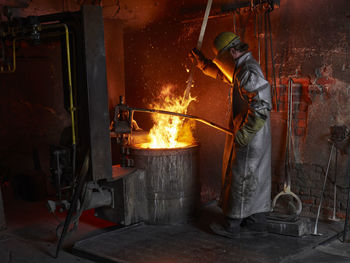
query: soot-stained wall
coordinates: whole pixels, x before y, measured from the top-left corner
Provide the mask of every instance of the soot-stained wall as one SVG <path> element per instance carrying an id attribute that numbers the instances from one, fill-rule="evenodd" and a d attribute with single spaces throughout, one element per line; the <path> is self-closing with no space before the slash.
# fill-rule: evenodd
<path id="1" fill-rule="evenodd" d="M 272 35 L 279 111 L 273 110 L 271 117 L 273 150 L 272 155 L 273 177 L 273 189 L 272 198 L 282 189 L 286 130 L 287 89 L 289 77 L 293 79 L 293 97 L 294 101 L 293 122 L 292 190 L 301 197 L 304 204 L 303 214 L 313 215 L 317 207 L 330 151 L 329 136 L 329 126 L 334 125 L 349 125 L 349 106 L 347 102 L 349 98 L 349 63 L 348 59 L 350 23 L 349 2 L 345 0 L 337 1 L 327 0 L 319 1 L 283 0 L 278 8 L 271 13 Z M 126 93 L 128 105 L 138 107 L 147 107 L 157 96 L 163 84 L 170 83 L 176 85 L 176 91 L 180 97 L 185 89 L 188 76 L 187 70 L 191 64 L 187 56 L 188 52 L 196 45 L 202 20 L 187 22 L 175 17 L 161 23 L 150 25 L 140 30 L 126 30 L 125 40 Z M 200 162 L 203 201 L 212 200 L 218 196 L 221 182 L 221 161 L 225 137 L 221 132 L 197 123 L 194 135 L 201 143 Z M 228 98 L 229 86 L 203 75 L 197 68 L 194 75 L 194 86 L 190 92 L 198 99 L 190 105 L 188 113 L 199 116 L 225 126 L 228 120 Z M 211 43 L 219 32 L 233 30 L 233 15 L 209 19 L 204 39 L 202 50 L 207 56 L 212 58 Z M 253 55 L 258 59 L 258 41 L 255 34 L 255 17 L 247 11 L 237 15 L 237 33 L 250 45 Z M 339 155 L 339 186 L 338 211 L 343 212 L 345 199 L 344 180 L 346 155 Z M 151 117 L 145 114 L 139 114 L 134 117 L 144 129 L 149 129 L 152 125 Z M 263 22 L 260 36 L 261 46 L 261 65 L 265 72 L 265 32 Z M 332 183 L 328 182 L 324 213 L 329 213 L 332 197 Z M 269 52 L 268 62 L 269 80 L 272 84 L 272 64 Z M 332 167 L 329 174 L 334 177 L 334 171 Z"/>
<path id="2" fill-rule="evenodd" d="M 275 57 L 280 88 L 280 101 L 285 101 L 284 89 L 290 76 L 296 84 L 293 88 L 294 107 L 293 132 L 294 148 L 292 178 L 292 188 L 301 198 L 304 204 L 303 213 L 314 215 L 318 207 L 324 177 L 331 148 L 329 141 L 330 135 L 330 125 L 350 125 L 349 112 L 349 103 L 350 71 L 348 57 L 350 34 L 349 1 L 292 1 L 288 1 L 282 1 L 281 8 L 274 13 L 275 26 L 274 35 L 276 50 Z M 342 215 L 347 197 L 345 189 L 349 175 L 345 174 L 345 164 L 349 156 L 339 154 L 337 186 L 338 191 L 337 208 L 340 217 Z M 335 161 L 333 156 L 330 169 L 330 179 L 327 183 L 323 213 L 327 217 L 332 211 L 333 188 Z M 282 126 L 285 118 L 279 113 L 274 115 L 273 127 L 276 135 L 278 131 L 277 126 Z M 276 162 L 275 167 L 275 181 L 281 181 L 283 173 Z M 280 190 L 280 186 L 277 182 L 275 191 Z"/>

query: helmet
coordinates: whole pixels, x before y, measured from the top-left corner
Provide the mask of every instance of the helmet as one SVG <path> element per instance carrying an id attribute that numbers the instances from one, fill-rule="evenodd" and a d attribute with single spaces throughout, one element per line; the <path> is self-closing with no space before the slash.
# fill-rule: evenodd
<path id="1" fill-rule="evenodd" d="M 232 45 L 234 46 L 240 42 L 240 37 L 235 34 L 231 32 L 222 32 L 214 39 L 213 46 L 213 51 L 215 55 L 218 55 L 219 52 Z"/>
<path id="2" fill-rule="evenodd" d="M 235 65 L 235 61 L 231 54 L 230 55 L 229 47 L 233 47 L 240 43 L 240 37 L 235 34 L 231 32 L 221 32 L 215 39 L 213 43 L 213 50 L 216 56 L 213 61 L 231 83 L 233 80 L 233 76 Z"/>

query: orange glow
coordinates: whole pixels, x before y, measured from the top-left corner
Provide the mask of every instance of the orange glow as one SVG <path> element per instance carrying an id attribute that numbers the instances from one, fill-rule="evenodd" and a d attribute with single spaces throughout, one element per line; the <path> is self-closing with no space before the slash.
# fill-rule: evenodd
<path id="1" fill-rule="evenodd" d="M 150 131 L 149 136 L 150 142 L 137 145 L 142 148 L 176 148 L 185 147 L 193 143 L 194 139 L 192 134 L 193 122 L 187 121 L 183 118 L 179 117 L 162 114 L 152 114 L 154 125 Z M 196 99 L 190 96 L 186 99 L 181 96 L 177 97 L 172 92 L 175 86 L 171 85 L 164 85 L 158 97 L 157 101 L 150 105 L 151 108 L 161 110 L 186 114 L 189 104 Z"/>

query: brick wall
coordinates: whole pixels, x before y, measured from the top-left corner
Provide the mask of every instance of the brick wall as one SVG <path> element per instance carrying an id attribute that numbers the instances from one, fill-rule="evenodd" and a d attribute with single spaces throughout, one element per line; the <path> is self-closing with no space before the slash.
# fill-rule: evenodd
<path id="1" fill-rule="evenodd" d="M 302 215 L 314 218 L 317 213 L 331 149 L 329 141 L 331 131 L 327 130 L 327 136 L 323 136 L 322 143 L 326 146 L 322 153 L 326 158 L 320 158 L 319 163 L 315 157 L 313 162 L 309 162 L 305 156 L 305 152 L 315 150 L 308 145 L 307 138 L 318 133 L 317 129 L 309 127 L 309 111 L 315 97 L 324 95 L 325 99 L 324 103 L 331 103 L 329 91 L 336 85 L 336 80 L 328 76 L 322 76 L 313 80 L 309 78 L 293 78 L 292 92 L 293 94 L 293 107 L 292 136 L 293 146 L 290 153 L 292 157 L 291 170 L 291 190 L 301 199 L 303 207 Z M 335 149 L 332 156 L 327 180 L 324 195 L 320 217 L 324 219 L 332 217 L 334 206 L 334 187 L 336 172 L 337 178 L 336 216 L 344 219 L 347 199 L 347 179 L 345 165 L 348 155 L 342 155 L 340 151 Z M 283 190 L 285 170 L 284 169 L 284 159 L 286 140 L 286 130 L 288 103 L 288 85 L 289 77 L 281 80 L 277 88 L 279 108 L 279 112 L 272 112 L 272 116 L 279 118 L 282 125 L 276 125 L 276 122 L 272 121 L 273 136 L 277 133 L 281 133 L 283 138 L 278 145 L 273 145 L 274 151 L 277 148 L 282 148 L 280 158 L 274 158 L 273 163 L 273 178 L 272 199 Z M 286 197 L 285 199 L 277 201 L 277 206 L 282 205 L 286 208 Z M 336 169 L 336 151 L 338 151 L 337 156 L 337 172 Z M 312 155 L 317 156 L 318 152 L 313 152 Z M 319 130 L 324 129 L 320 125 Z M 288 202 L 292 198 L 287 198 Z"/>

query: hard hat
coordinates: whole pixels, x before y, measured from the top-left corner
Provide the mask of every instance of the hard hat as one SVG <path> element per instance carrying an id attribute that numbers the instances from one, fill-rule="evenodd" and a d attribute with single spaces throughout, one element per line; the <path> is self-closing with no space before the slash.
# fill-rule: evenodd
<path id="1" fill-rule="evenodd" d="M 240 37 L 235 34 L 231 32 L 222 32 L 214 39 L 213 46 L 213 52 L 214 52 L 216 56 L 220 51 L 225 49 L 233 44 L 234 45 L 240 42 Z"/>

